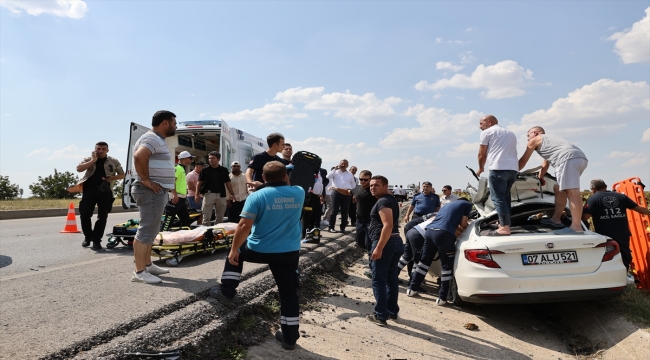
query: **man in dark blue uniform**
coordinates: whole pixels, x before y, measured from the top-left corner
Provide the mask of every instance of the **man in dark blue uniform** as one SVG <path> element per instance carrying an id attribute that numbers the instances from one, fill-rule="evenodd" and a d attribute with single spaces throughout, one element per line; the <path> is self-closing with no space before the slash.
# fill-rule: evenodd
<path id="1" fill-rule="evenodd" d="M 439 211 L 433 221 L 426 226 L 425 239 L 421 257 L 416 269 L 414 269 L 413 275 L 407 291 L 407 296 L 413 296 L 418 295 L 418 289 L 427 273 L 437 250 L 440 254 L 441 268 L 441 280 L 439 296 L 436 302 L 437 305 L 445 305 L 449 289 L 449 283 L 453 276 L 453 271 L 456 249 L 456 237 L 460 235 L 467 227 L 469 223 L 469 215 L 472 209 L 472 204 L 464 198 L 448 204 Z"/>
<path id="2" fill-rule="evenodd" d="M 278 161 L 272 161 L 263 166 L 263 179 L 265 186 L 248 197 L 241 213 L 241 219 L 236 228 L 232 246 L 221 277 L 221 285 L 211 289 L 210 295 L 224 304 L 232 303 L 236 294 L 245 261 L 257 263 L 268 264 L 277 285 L 280 298 L 280 316 L 281 331 L 276 332 L 275 338 L 282 343 L 284 349 L 293 350 L 299 336 L 299 302 L 297 290 L 298 286 L 298 268 L 301 230 L 300 219 L 305 196 L 304 190 L 299 186 L 289 186 L 286 167 Z"/>
<path id="3" fill-rule="evenodd" d="M 630 198 L 623 194 L 611 191 L 607 191 L 607 186 L 602 179 L 591 180 L 590 189 L 593 195 L 587 199 L 587 203 L 583 211 L 582 220 L 587 221 L 590 217 L 593 220 L 595 231 L 600 234 L 611 237 L 619 244 L 622 259 L 626 269 L 629 269 L 629 265 L 632 259 L 629 243 L 631 234 L 629 228 L 626 210 L 629 209 L 650 216 L 650 210 L 640 206 Z"/>
<path id="4" fill-rule="evenodd" d="M 440 210 L 441 204 L 439 196 L 434 193 L 431 182 L 423 182 L 422 189 L 422 193 L 415 195 L 411 202 L 404 220 L 405 224 L 409 222 L 411 213 L 413 212 L 413 219 L 424 216 L 424 215 L 436 212 Z"/>

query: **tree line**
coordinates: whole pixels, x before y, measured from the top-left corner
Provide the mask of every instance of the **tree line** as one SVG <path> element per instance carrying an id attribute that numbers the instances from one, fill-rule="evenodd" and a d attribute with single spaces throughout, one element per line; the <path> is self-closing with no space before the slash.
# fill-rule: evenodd
<path id="1" fill-rule="evenodd" d="M 68 193 L 67 189 L 79 182 L 79 177 L 69 171 L 61 172 L 54 168 L 54 174 L 44 177 L 39 176 L 37 181 L 28 186 L 33 197 L 44 199 L 69 199 L 76 198 L 79 194 Z M 24 191 L 16 184 L 11 183 L 8 176 L 4 176 L 0 175 L 0 200 L 10 200 L 22 197 Z M 115 197 L 121 197 L 122 193 L 122 181 L 116 181 L 113 191 Z"/>

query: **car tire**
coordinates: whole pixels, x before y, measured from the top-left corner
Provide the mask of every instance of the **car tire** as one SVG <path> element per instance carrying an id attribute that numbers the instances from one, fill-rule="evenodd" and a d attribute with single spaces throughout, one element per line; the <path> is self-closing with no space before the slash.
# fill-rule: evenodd
<path id="1" fill-rule="evenodd" d="M 469 304 L 468 303 L 462 300 L 458 294 L 458 290 L 456 282 L 455 277 L 453 277 L 450 282 L 450 286 L 447 298 L 447 302 L 455 305 L 461 307 L 466 306 Z"/>

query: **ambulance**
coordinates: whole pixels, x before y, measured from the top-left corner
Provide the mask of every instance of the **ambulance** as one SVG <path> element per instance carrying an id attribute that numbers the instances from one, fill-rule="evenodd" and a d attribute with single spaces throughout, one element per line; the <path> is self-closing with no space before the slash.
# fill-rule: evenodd
<path id="1" fill-rule="evenodd" d="M 232 162 L 237 161 L 242 165 L 242 172 L 255 154 L 266 151 L 268 147 L 265 140 L 238 129 L 231 127 L 223 120 L 196 120 L 194 121 L 183 121 L 177 122 L 177 128 L 175 136 L 165 138 L 166 143 L 171 152 L 175 154 L 174 163 L 178 162 L 177 155 L 183 151 L 189 151 L 194 157 L 192 163 L 186 171 L 192 171 L 198 161 L 203 160 L 207 165 L 209 152 L 216 151 L 221 154 L 221 165 L 231 171 L 230 167 Z M 131 184 L 133 180 L 133 148 L 136 142 L 144 133 L 148 132 L 151 128 L 131 122 L 130 129 L 130 136 L 122 199 L 124 209 L 135 208 L 136 204 L 130 193 Z"/>

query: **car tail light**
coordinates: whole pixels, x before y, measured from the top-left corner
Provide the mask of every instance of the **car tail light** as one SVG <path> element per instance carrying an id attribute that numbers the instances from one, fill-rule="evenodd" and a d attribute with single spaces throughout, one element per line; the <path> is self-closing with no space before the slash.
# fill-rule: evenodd
<path id="1" fill-rule="evenodd" d="M 491 254 L 504 254 L 503 252 L 495 250 L 475 249 L 466 249 L 465 252 L 465 257 L 468 261 L 481 264 L 487 267 L 492 268 L 501 268 L 492 258 Z"/>
<path id="2" fill-rule="evenodd" d="M 620 252 L 620 248 L 617 242 L 613 240 L 610 239 L 610 240 L 604 243 L 599 244 L 595 247 L 604 247 L 605 249 L 605 254 L 603 255 L 602 262 L 608 261 L 613 259 L 615 255 L 619 254 Z"/>

